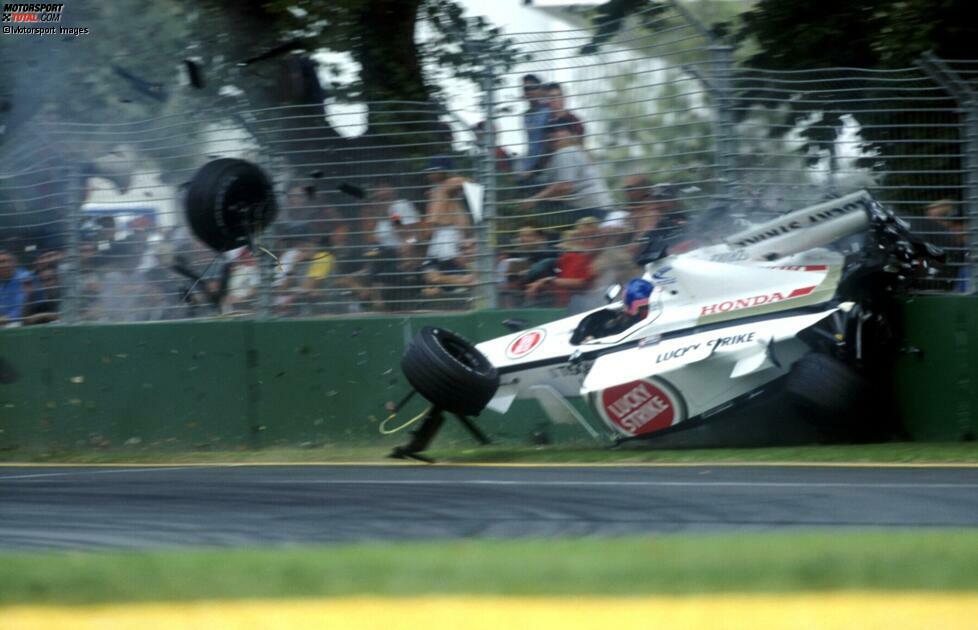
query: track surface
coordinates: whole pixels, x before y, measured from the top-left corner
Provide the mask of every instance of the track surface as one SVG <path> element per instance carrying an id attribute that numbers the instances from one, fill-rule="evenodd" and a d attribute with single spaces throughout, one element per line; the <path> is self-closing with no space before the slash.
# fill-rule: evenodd
<path id="1" fill-rule="evenodd" d="M 0 467 L 0 549 L 133 548 L 197 545 L 226 546 L 472 537 L 540 537 L 839 526 L 860 527 L 978 527 L 978 468 L 754 467 L 738 466 L 632 467 L 266 466 L 31 468 Z"/>

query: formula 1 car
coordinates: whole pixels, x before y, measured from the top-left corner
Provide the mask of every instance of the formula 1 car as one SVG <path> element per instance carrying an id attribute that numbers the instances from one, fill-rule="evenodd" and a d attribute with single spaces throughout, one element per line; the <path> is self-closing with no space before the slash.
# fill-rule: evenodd
<path id="1" fill-rule="evenodd" d="M 732 232 L 718 242 L 671 256 L 668 243 L 652 238 L 637 259 L 653 288 L 646 307 L 631 317 L 611 291 L 609 305 L 474 345 L 445 328 L 429 327 L 420 330 L 406 349 L 400 366 L 410 385 L 434 406 L 410 443 L 394 450 L 393 457 L 413 457 L 425 449 L 442 423 L 441 411 L 452 412 L 482 441 L 486 440 L 467 418 L 487 409 L 504 414 L 517 398 L 535 399 L 554 422 L 577 422 L 595 437 L 604 434 L 618 441 L 650 438 L 741 404 L 776 386 L 785 388 L 807 411 L 832 417 L 847 413 L 864 391 L 867 376 L 898 333 L 892 329 L 887 312 L 893 297 L 908 288 L 912 274 L 933 268 L 942 258 L 942 252 L 911 234 L 908 225 L 862 190 Z M 583 396 L 601 421 L 596 429 L 567 399 Z M 837 245 L 848 238 L 848 249 Z"/>

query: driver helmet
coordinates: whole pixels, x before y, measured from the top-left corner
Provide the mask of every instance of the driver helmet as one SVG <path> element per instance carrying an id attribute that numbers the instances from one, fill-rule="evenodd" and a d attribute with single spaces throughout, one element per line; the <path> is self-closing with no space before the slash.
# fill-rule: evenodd
<path id="1" fill-rule="evenodd" d="M 624 299 L 624 309 L 627 314 L 633 316 L 638 315 L 642 307 L 648 307 L 650 297 L 654 288 L 653 284 L 649 281 L 640 277 L 631 279 L 626 287 Z"/>

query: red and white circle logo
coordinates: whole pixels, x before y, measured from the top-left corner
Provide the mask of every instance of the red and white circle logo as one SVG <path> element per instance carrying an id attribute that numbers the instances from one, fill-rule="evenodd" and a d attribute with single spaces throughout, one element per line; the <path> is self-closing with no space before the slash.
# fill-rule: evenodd
<path id="1" fill-rule="evenodd" d="M 534 329 L 524 333 L 512 341 L 506 349 L 506 356 L 511 359 L 515 359 L 520 358 L 528 354 L 541 345 L 546 335 L 545 329 Z"/>
<path id="2" fill-rule="evenodd" d="M 661 430 L 674 425 L 683 420 L 685 414 L 683 406 L 677 395 L 672 394 L 670 389 L 651 380 L 638 380 L 605 389 L 598 393 L 596 400 L 597 410 L 603 419 L 616 431 L 629 436 L 636 436 Z"/>

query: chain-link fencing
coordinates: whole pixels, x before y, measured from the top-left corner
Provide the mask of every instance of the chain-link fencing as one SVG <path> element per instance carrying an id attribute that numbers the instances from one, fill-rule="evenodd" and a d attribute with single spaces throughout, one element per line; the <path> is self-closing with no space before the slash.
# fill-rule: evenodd
<path id="1" fill-rule="evenodd" d="M 863 187 L 915 224 L 917 231 L 949 252 L 948 264 L 935 276 L 919 281 L 918 291 L 973 291 L 978 145 L 978 61 L 923 58 L 918 66 L 899 70 L 823 69 L 788 72 L 741 67 L 730 48 L 676 8 L 640 16 L 614 38 L 596 46 L 591 28 L 508 35 L 503 56 L 499 42 L 460 42 L 460 50 L 478 60 L 480 78 L 455 79 L 428 67 L 429 81 L 439 86 L 430 102 L 359 103 L 329 96 L 323 104 L 255 108 L 233 89 L 219 102 L 137 122 L 84 123 L 42 115 L 0 136 L 0 275 L 3 287 L 3 323 L 151 321 L 200 317 L 289 317 L 533 306 L 581 309 L 599 305 L 605 286 L 639 274 L 633 255 L 648 235 L 669 235 L 677 252 L 717 238 L 718 216 L 740 220 L 770 216 Z M 280 218 L 249 246 L 215 255 L 187 227 L 183 209 L 188 185 L 201 165 L 219 158 L 243 159 L 259 164 L 274 180 Z"/>

